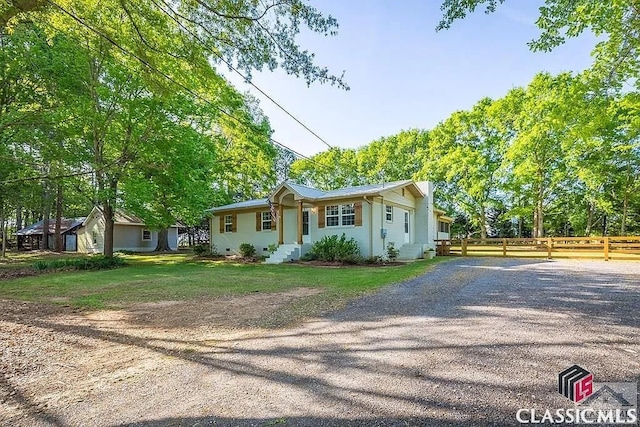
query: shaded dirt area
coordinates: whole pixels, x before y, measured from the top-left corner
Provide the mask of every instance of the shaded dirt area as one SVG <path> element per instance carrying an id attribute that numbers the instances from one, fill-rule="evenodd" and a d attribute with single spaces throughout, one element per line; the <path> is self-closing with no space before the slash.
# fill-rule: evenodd
<path id="1" fill-rule="evenodd" d="M 69 308 L 0 301 L 0 424 L 78 426 L 309 425 L 514 425 L 517 408 L 553 409 L 571 407 L 571 403 L 556 392 L 557 373 L 576 363 L 593 373 L 596 381 L 637 381 L 640 370 L 640 264 L 630 262 L 562 261 L 468 258 L 442 263 L 420 278 L 386 288 L 326 317 L 311 319 L 298 326 L 276 329 L 259 328 L 260 321 L 301 298 L 314 298 L 301 289 L 281 294 L 251 295 L 239 298 L 146 304 L 119 311 L 75 312 Z"/>

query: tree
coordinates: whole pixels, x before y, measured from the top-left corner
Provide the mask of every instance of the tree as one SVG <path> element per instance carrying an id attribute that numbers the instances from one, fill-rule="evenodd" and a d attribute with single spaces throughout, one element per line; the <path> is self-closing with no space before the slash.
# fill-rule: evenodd
<path id="1" fill-rule="evenodd" d="M 610 84 L 615 79 L 621 82 L 639 77 L 640 68 L 640 4 L 635 0 L 613 0 L 609 1 L 593 0 L 546 0 L 544 6 L 540 8 L 540 15 L 535 23 L 541 31 L 540 37 L 528 44 L 533 51 L 549 51 L 562 44 L 569 38 L 577 37 L 588 29 L 600 39 L 593 52 L 595 59 L 594 69 L 600 77 Z M 448 29 L 457 19 L 461 19 L 484 5 L 486 14 L 494 12 L 505 0 L 445 0 L 442 5 L 443 17 L 436 30 Z"/>
<path id="2" fill-rule="evenodd" d="M 503 113 L 500 109 L 501 105 L 485 97 L 469 111 L 456 112 L 430 132 L 430 140 L 428 148 L 422 151 L 421 159 L 423 167 L 418 176 L 430 179 L 438 184 L 445 202 L 455 205 L 468 216 L 483 238 L 487 238 L 488 220 L 488 209 L 497 204 L 498 197 L 499 171 L 509 136 L 500 120 Z"/>
<path id="3" fill-rule="evenodd" d="M 203 0 L 170 2 L 166 0 L 106 0 L 99 2 L 84 0 L 59 1 L 23 0 L 8 0 L 0 4 L 0 26 L 10 27 L 22 19 L 31 19 L 38 23 L 45 22 L 68 35 L 99 34 L 152 66 L 188 85 L 190 79 L 203 76 L 202 60 L 210 59 L 219 64 L 234 66 L 250 75 L 253 70 L 282 68 L 289 74 L 304 78 L 308 84 L 316 81 L 348 88 L 341 78 L 333 75 L 325 68 L 314 64 L 314 55 L 298 45 L 295 39 L 303 28 L 325 35 L 337 35 L 338 22 L 331 16 L 325 16 L 303 0 L 272 0 L 264 2 L 249 0 Z M 182 74 L 188 69 L 192 76 Z"/>

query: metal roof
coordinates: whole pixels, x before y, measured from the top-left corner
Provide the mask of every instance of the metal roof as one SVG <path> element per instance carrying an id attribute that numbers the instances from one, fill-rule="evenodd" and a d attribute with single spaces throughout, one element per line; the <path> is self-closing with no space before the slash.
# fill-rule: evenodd
<path id="1" fill-rule="evenodd" d="M 16 232 L 16 235 L 24 236 L 37 235 L 43 235 L 43 228 L 44 220 L 41 220 L 22 229 Z M 65 218 L 62 218 L 61 225 L 61 233 L 65 233 L 78 227 L 82 224 L 86 217 L 80 217 L 78 218 L 73 218 L 69 219 Z M 56 221 L 54 217 L 49 220 L 49 234 L 55 234 L 55 227 Z"/>
<path id="2" fill-rule="evenodd" d="M 257 207 L 268 207 L 269 204 L 266 198 L 261 199 L 257 199 L 240 202 L 230 204 L 209 209 L 208 211 L 212 212 L 216 212 L 226 210 L 231 210 L 248 208 Z"/>
<path id="3" fill-rule="evenodd" d="M 284 186 L 296 193 L 302 198 L 316 201 L 352 197 L 356 197 L 379 194 L 383 192 L 413 184 L 412 180 L 398 181 L 349 187 L 333 190 L 325 191 L 302 185 L 289 182 L 283 182 L 275 189 L 272 195 L 278 193 Z M 234 203 L 209 209 L 208 211 L 213 213 L 222 211 L 242 209 L 257 207 L 269 207 L 268 199 L 257 199 Z M 419 188 L 415 187 L 418 192 L 422 193 Z"/>

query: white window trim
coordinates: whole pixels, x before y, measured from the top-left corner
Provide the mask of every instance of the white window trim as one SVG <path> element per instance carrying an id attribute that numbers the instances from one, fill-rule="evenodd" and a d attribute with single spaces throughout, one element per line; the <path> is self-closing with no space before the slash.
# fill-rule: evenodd
<path id="1" fill-rule="evenodd" d="M 269 211 L 265 211 L 261 212 L 261 227 L 262 231 L 272 231 L 272 223 L 271 212 Z M 265 224 L 268 224 L 268 228 L 265 228 Z M 268 219 L 265 219 L 265 215 L 266 217 Z"/>
<path id="2" fill-rule="evenodd" d="M 348 204 L 328 205 L 325 208 L 325 223 L 326 227 L 331 228 L 351 228 L 355 227 L 355 203 L 346 203 Z M 343 224 L 343 217 L 346 215 L 353 216 L 353 224 Z M 328 208 L 333 206 L 337 206 L 338 210 L 336 215 L 327 215 Z M 353 213 L 345 214 L 342 209 L 346 206 L 351 206 L 353 210 Z M 338 223 L 334 225 L 329 225 L 328 218 L 338 218 Z"/>
<path id="3" fill-rule="evenodd" d="M 385 218 L 386 222 L 391 223 L 393 223 L 394 215 L 394 210 L 392 205 L 385 205 Z M 389 219 L 389 215 L 391 215 L 391 219 Z M 391 208 L 390 212 L 389 209 L 389 208 Z"/>
<path id="4" fill-rule="evenodd" d="M 147 229 L 148 228 L 143 228 L 141 231 L 141 240 L 144 241 L 151 241 L 152 239 L 152 234 L 151 230 Z M 149 237 L 147 238 L 145 238 L 145 231 L 148 232 Z"/>
<path id="5" fill-rule="evenodd" d="M 223 219 L 224 221 L 224 231 L 225 233 L 232 232 L 233 228 L 233 216 L 231 215 L 225 215 Z M 227 226 L 229 226 L 229 228 L 227 231 Z"/>

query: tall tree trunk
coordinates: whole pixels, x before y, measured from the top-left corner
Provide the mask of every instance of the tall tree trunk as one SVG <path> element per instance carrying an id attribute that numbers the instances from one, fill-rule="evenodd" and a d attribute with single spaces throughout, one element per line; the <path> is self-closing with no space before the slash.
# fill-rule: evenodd
<path id="1" fill-rule="evenodd" d="M 621 237 L 626 235 L 626 225 L 628 213 L 628 203 L 629 195 L 626 191 L 623 200 L 622 218 L 621 222 L 620 233 Z"/>
<path id="2" fill-rule="evenodd" d="M 42 244 L 40 249 L 44 250 L 48 250 L 50 249 L 48 241 L 49 234 L 50 218 L 50 212 L 51 208 L 50 199 L 49 188 L 48 183 L 45 183 L 43 187 L 43 207 L 42 214 L 43 218 L 42 237 Z"/>
<path id="3" fill-rule="evenodd" d="M 602 234 L 602 236 L 606 236 L 607 234 L 607 215 L 606 212 L 603 216 Z"/>
<path id="4" fill-rule="evenodd" d="M 545 192 L 544 183 L 544 173 L 541 169 L 538 173 L 537 184 L 536 204 L 534 210 L 534 237 L 540 238 L 544 236 L 544 190 Z"/>
<path id="5" fill-rule="evenodd" d="M 168 240 L 168 234 L 169 228 L 165 228 L 158 231 L 158 236 L 157 245 L 155 249 L 155 251 L 160 252 L 168 252 L 172 250 L 169 245 Z"/>
<path id="6" fill-rule="evenodd" d="M 585 229 L 585 236 L 590 236 L 593 224 L 593 209 L 592 204 L 593 203 L 589 202 L 587 208 L 587 221 Z"/>
<path id="7" fill-rule="evenodd" d="M 486 212 L 484 206 L 480 206 L 480 232 L 482 240 L 487 238 L 487 219 Z"/>
<path id="8" fill-rule="evenodd" d="M 16 232 L 21 229 L 22 229 L 22 223 L 23 219 L 22 210 L 22 206 L 18 206 L 16 210 Z"/>
<path id="9" fill-rule="evenodd" d="M 7 228 L 5 224 L 5 211 L 4 202 L 0 201 L 0 231 L 2 235 L 2 244 L 0 252 L 0 258 L 6 258 L 6 242 Z"/>
<path id="10" fill-rule="evenodd" d="M 114 210 L 109 200 L 103 203 L 103 213 L 105 222 L 104 243 L 103 249 L 103 253 L 105 257 L 113 257 L 114 248 L 113 245 L 114 241 L 113 237 L 114 227 Z"/>
<path id="11" fill-rule="evenodd" d="M 63 197 L 62 186 L 61 182 L 57 182 L 56 207 L 56 212 L 55 231 L 54 250 L 57 252 L 62 252 L 64 248 L 63 247 L 63 240 L 61 232 L 61 228 L 63 205 Z"/>

